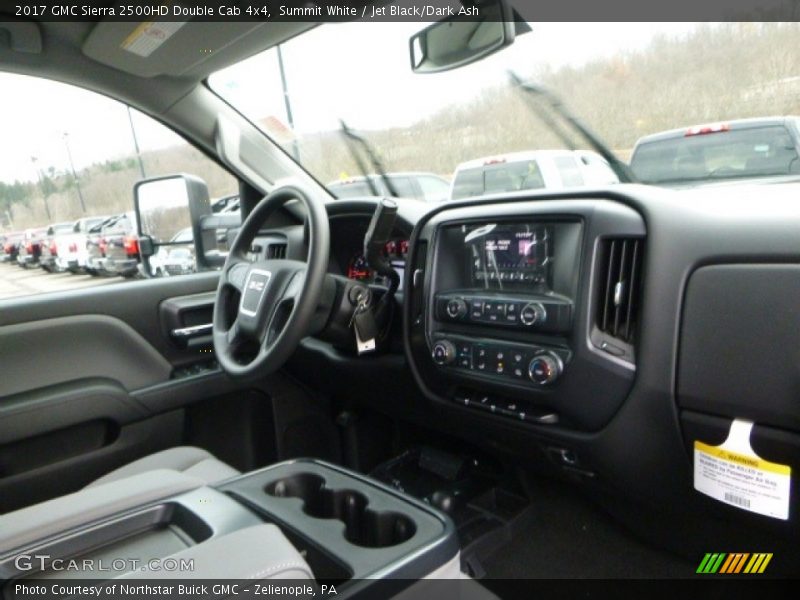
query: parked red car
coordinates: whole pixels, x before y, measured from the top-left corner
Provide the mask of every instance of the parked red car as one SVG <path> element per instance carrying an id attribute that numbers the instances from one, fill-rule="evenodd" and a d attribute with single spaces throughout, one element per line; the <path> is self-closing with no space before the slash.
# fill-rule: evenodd
<path id="1" fill-rule="evenodd" d="M 15 262 L 19 252 L 19 247 L 23 239 L 24 235 L 22 232 L 11 232 L 6 235 L 2 245 L 2 253 L 0 253 L 0 262 Z"/>
<path id="2" fill-rule="evenodd" d="M 43 243 L 45 243 L 47 231 L 46 227 L 45 228 L 29 229 L 24 232 L 23 240 L 19 246 L 16 262 L 20 266 L 27 269 L 28 267 L 37 265 L 40 259 Z"/>

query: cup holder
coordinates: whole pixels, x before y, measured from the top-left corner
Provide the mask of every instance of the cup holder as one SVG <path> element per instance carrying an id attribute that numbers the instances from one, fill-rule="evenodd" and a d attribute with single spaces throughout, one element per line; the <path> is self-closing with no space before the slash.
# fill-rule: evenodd
<path id="1" fill-rule="evenodd" d="M 333 490 L 326 487 L 324 478 L 311 473 L 302 473 L 281 479 L 266 486 L 265 492 L 273 497 L 284 498 L 300 498 L 303 502 L 303 511 L 309 516 L 320 519 L 335 519 L 345 523 L 345 538 L 354 545 L 373 548 L 394 546 L 410 539 L 415 534 L 415 526 L 412 520 L 403 514 L 389 511 L 378 512 L 368 508 L 368 498 L 363 494 L 353 490 Z"/>

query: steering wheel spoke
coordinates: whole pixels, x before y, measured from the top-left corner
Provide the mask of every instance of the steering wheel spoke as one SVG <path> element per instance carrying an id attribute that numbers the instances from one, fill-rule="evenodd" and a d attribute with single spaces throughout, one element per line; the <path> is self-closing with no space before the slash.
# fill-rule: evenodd
<path id="1" fill-rule="evenodd" d="M 225 342 L 234 350 L 238 349 L 245 340 L 245 337 L 243 333 L 238 319 L 236 319 L 225 334 Z"/>
<path id="2" fill-rule="evenodd" d="M 250 267 L 250 263 L 244 259 L 238 257 L 233 260 L 231 265 L 226 265 L 222 272 L 220 281 L 221 285 L 227 284 L 236 290 L 241 293 L 244 287 Z"/>
<path id="3" fill-rule="evenodd" d="M 266 316 L 259 332 L 259 342 L 267 349 L 281 333 L 294 307 L 295 302 L 303 291 L 305 279 L 305 269 L 293 261 L 279 260 L 281 261 L 270 261 L 270 267 L 275 274 L 275 289 L 268 299 L 269 305 L 264 307 Z"/>

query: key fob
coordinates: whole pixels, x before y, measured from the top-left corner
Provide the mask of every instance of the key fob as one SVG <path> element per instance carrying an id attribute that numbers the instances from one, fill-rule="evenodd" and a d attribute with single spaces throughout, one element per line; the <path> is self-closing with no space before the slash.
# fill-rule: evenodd
<path id="1" fill-rule="evenodd" d="M 368 308 L 357 312 L 354 316 L 353 323 L 356 336 L 357 350 L 359 354 L 374 351 L 376 347 L 377 328 L 372 310 Z"/>

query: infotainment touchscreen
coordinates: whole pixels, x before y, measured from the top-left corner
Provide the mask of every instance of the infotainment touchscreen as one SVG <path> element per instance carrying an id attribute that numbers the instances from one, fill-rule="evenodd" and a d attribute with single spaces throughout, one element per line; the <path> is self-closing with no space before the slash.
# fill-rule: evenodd
<path id="1" fill-rule="evenodd" d="M 463 227 L 465 252 L 469 258 L 473 286 L 480 288 L 549 288 L 551 281 L 553 229 L 551 225 L 514 222 L 516 223 L 487 223 L 475 225 L 467 225 Z"/>

